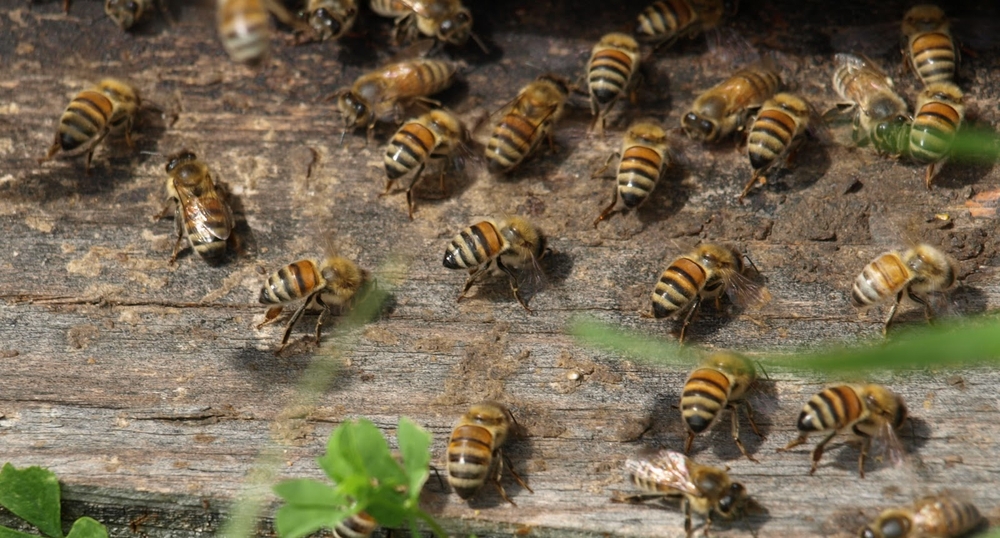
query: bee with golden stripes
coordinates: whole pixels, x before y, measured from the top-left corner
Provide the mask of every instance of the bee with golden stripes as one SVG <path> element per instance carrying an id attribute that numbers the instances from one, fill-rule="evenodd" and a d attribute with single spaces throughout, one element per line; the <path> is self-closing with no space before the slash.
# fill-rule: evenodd
<path id="1" fill-rule="evenodd" d="M 716 422 L 724 408 L 731 410 L 732 436 L 737 446 L 743 455 L 752 461 L 758 461 L 748 454 L 739 437 L 737 406 L 743 406 L 746 410 L 748 419 L 752 429 L 758 436 L 762 437 L 755 423 L 751 406 L 744 398 L 748 390 L 756 381 L 757 377 L 756 369 L 751 361 L 745 357 L 731 352 L 717 352 L 706 356 L 688 378 L 683 388 L 680 401 L 681 413 L 688 431 L 684 452 L 688 454 L 696 434 L 704 432 Z"/>
<path id="2" fill-rule="evenodd" d="M 866 526 L 859 533 L 859 538 L 959 538 L 967 535 L 984 524 L 985 520 L 973 503 L 958 500 L 948 495 L 925 496 L 916 501 L 912 508 L 898 508 L 884 510 L 873 523 Z"/>
<path id="3" fill-rule="evenodd" d="M 699 142 L 716 142 L 736 131 L 743 128 L 748 118 L 783 85 L 779 74 L 767 61 L 740 70 L 727 79 L 699 95 L 695 100 L 690 109 L 681 119 L 681 125 L 688 137 Z"/>
<path id="4" fill-rule="evenodd" d="M 319 309 L 320 312 L 315 329 L 315 338 L 318 346 L 322 324 L 333 309 L 341 310 L 353 306 L 358 300 L 360 291 L 372 283 L 369 273 L 347 258 L 329 252 L 323 259 L 305 259 L 296 261 L 277 270 L 269 276 L 259 295 L 259 303 L 267 305 L 278 305 L 269 309 L 265 316 L 265 321 L 258 325 L 258 329 L 276 319 L 285 305 L 304 299 L 287 323 L 278 353 L 284 348 L 288 341 L 292 329 L 307 309 Z"/>
<path id="5" fill-rule="evenodd" d="M 304 18 L 312 31 L 311 35 L 312 39 L 317 41 L 334 40 L 338 39 L 351 30 L 357 17 L 358 9 L 356 0 L 307 0 L 304 11 L 300 13 L 300 18 Z"/>
<path id="6" fill-rule="evenodd" d="M 488 401 L 474 405 L 461 417 L 453 430 L 448 443 L 446 465 L 448 482 L 459 497 L 463 499 L 469 499 L 489 480 L 497 487 L 502 498 L 513 505 L 517 505 L 507 495 L 500 481 L 506 458 L 502 452 L 502 447 L 516 423 L 507 407 L 497 402 Z M 534 493 L 514 470 L 508 460 L 508 467 L 518 483 L 530 492 Z"/>
<path id="7" fill-rule="evenodd" d="M 926 244 L 919 244 L 902 253 L 895 251 L 885 252 L 868 264 L 856 278 L 853 284 L 851 294 L 851 302 L 854 307 L 864 309 L 891 299 L 894 301 L 883 327 L 883 335 L 887 332 L 895 316 L 897 308 L 904 297 L 923 306 L 928 322 L 932 319 L 933 313 L 928 294 L 945 291 L 954 286 L 957 279 L 957 264 L 951 257 L 936 248 Z"/>
<path id="8" fill-rule="evenodd" d="M 39 159 L 39 163 L 58 157 L 71 157 L 86 154 L 85 169 L 88 174 L 94 150 L 99 143 L 110 133 L 123 132 L 127 145 L 132 148 L 131 130 L 142 102 L 134 87 L 123 81 L 109 78 L 101 81 L 96 87 L 80 92 L 74 97 L 61 116 L 54 140 L 45 157 Z"/>
<path id="9" fill-rule="evenodd" d="M 952 82 L 935 82 L 927 85 L 918 98 L 917 109 L 909 134 L 909 155 L 914 161 L 928 165 L 925 177 L 925 184 L 930 190 L 932 181 L 948 159 L 957 132 L 964 118 L 965 109 L 963 92 Z"/>
<path id="10" fill-rule="evenodd" d="M 231 209 L 219 187 L 214 181 L 207 165 L 198 159 L 195 154 L 186 149 L 169 157 L 166 169 L 168 176 L 166 184 L 168 203 L 160 217 L 166 216 L 173 205 L 175 223 L 177 230 L 177 240 L 170 260 L 173 264 L 182 250 L 181 245 L 185 238 L 192 249 L 208 262 L 218 262 L 225 256 L 227 249 L 227 242 L 235 225 Z"/>
<path id="11" fill-rule="evenodd" d="M 272 33 L 269 15 L 272 14 L 282 22 L 300 30 L 309 30 L 300 22 L 277 0 L 217 0 L 217 26 L 221 40 L 226 51 L 232 60 L 253 67 L 259 66 L 268 57 Z"/>
<path id="12" fill-rule="evenodd" d="M 812 450 L 810 475 L 814 474 L 824 451 L 825 445 L 839 433 L 852 432 L 863 439 L 858 464 L 860 476 L 864 479 L 864 462 L 873 442 L 878 452 L 885 452 L 892 463 L 899 463 L 902 459 L 903 449 L 896 433 L 907 417 L 907 409 L 902 397 L 883 386 L 875 384 L 855 385 L 846 385 L 830 386 L 812 397 L 803 408 L 797 420 L 798 437 L 779 451 L 787 451 L 806 442 L 810 433 L 826 433 L 826 437 Z"/>
<path id="13" fill-rule="evenodd" d="M 430 101 L 425 98 L 446 89 L 453 83 L 458 64 L 449 61 L 429 59 L 413 59 L 390 64 L 360 76 L 349 89 L 342 90 L 336 94 L 338 107 L 345 120 L 345 135 L 348 128 L 367 127 L 370 140 L 376 121 L 398 118 L 403 105 L 416 100 Z"/>
<path id="14" fill-rule="evenodd" d="M 335 526 L 332 531 L 333 538 L 369 538 L 378 527 L 378 522 L 370 515 L 366 511 L 361 511 L 346 518 Z"/>
<path id="15" fill-rule="evenodd" d="M 389 142 L 384 158 L 384 163 L 388 179 L 383 195 L 389 193 L 396 181 L 407 174 L 413 173 L 413 180 L 406 189 L 406 196 L 410 219 L 412 220 L 414 205 L 412 191 L 422 178 L 422 173 L 429 159 L 445 159 L 449 161 L 441 171 L 440 178 L 441 190 L 444 191 L 444 173 L 447 165 L 454 165 L 454 159 L 460 158 L 459 152 L 468 150 L 464 143 L 468 140 L 468 134 L 461 120 L 451 113 L 440 108 L 429 112 L 404 124 Z"/>
<path id="16" fill-rule="evenodd" d="M 759 285 L 743 275 L 744 267 L 742 255 L 734 249 L 710 243 L 699 245 L 694 251 L 675 259 L 661 275 L 652 292 L 653 317 L 660 318 L 679 315 L 687 311 L 678 339 L 682 342 L 688 325 L 703 299 L 715 299 L 717 308 L 722 294 L 726 292 L 737 305 L 759 306 L 770 300 L 770 294 L 765 287 Z"/>
<path id="17" fill-rule="evenodd" d="M 638 17 L 635 33 L 640 40 L 655 43 L 656 48 L 671 45 L 682 36 L 693 36 L 700 32 L 711 29 L 718 25 L 725 12 L 724 2 L 720 0 L 661 0 L 653 3 L 643 10 Z"/>
<path id="18" fill-rule="evenodd" d="M 546 239 L 539 229 L 526 219 L 516 216 L 511 216 L 503 219 L 482 221 L 467 228 L 455 236 L 449 244 L 444 255 L 443 264 L 447 269 L 467 269 L 470 274 L 458 300 L 463 298 L 474 283 L 491 269 L 494 265 L 508 275 L 514 296 L 528 312 L 532 311 L 519 293 L 518 279 L 512 268 L 528 264 L 527 270 L 541 275 L 541 269 L 537 263 L 547 254 Z"/>
<path id="19" fill-rule="evenodd" d="M 633 483 L 644 493 L 625 497 L 621 500 L 627 502 L 640 502 L 649 500 L 681 497 L 685 517 L 685 531 L 688 538 L 692 536 L 692 512 L 702 515 L 705 520 L 704 533 L 706 537 L 712 523 L 712 513 L 717 514 L 726 519 L 731 519 L 741 514 L 748 499 L 746 488 L 729 477 L 727 470 L 700 464 L 680 453 L 661 449 L 652 459 L 628 459 L 624 465 Z"/>
<path id="20" fill-rule="evenodd" d="M 640 120 L 630 126 L 623 139 L 621 151 L 610 156 L 604 168 L 605 170 L 613 157 L 617 155 L 620 159 L 616 177 L 616 185 L 611 202 L 594 221 L 594 228 L 611 213 L 620 196 L 626 209 L 635 209 L 647 200 L 672 159 L 666 133 L 660 126 L 649 120 Z"/>
<path id="21" fill-rule="evenodd" d="M 782 92 L 777 94 L 763 104 L 750 127 L 747 140 L 748 153 L 753 172 L 751 178 L 738 198 L 742 200 L 757 183 L 766 184 L 766 173 L 782 158 L 792 154 L 815 116 L 809 103 L 795 94 Z"/>
<path id="22" fill-rule="evenodd" d="M 562 115 L 570 90 L 568 82 L 560 76 L 545 73 L 522 89 L 514 100 L 501 110 L 502 117 L 496 126 L 487 144 L 486 155 L 489 171 L 496 173 L 504 173 L 513 169 L 537 148 L 542 140 L 547 138 L 552 147 L 551 130 L 553 125 Z"/>
<path id="23" fill-rule="evenodd" d="M 464 45 L 471 37 L 484 52 L 488 52 L 486 47 L 472 31 L 473 19 L 471 12 L 462 4 L 461 0 L 371 0 L 371 8 L 378 15 L 395 19 L 394 42 L 413 41 L 420 35 L 436 39 L 439 42 L 460 46 Z"/>
<path id="24" fill-rule="evenodd" d="M 835 59 L 837 65 L 833 75 L 833 84 L 838 95 L 846 101 L 838 106 L 840 110 L 854 112 L 852 138 L 858 146 L 868 145 L 873 129 L 879 124 L 887 121 L 908 122 L 910 118 L 907 104 L 895 91 L 892 79 L 888 76 L 870 60 L 848 54 L 836 54 Z"/>
<path id="25" fill-rule="evenodd" d="M 603 136 L 605 125 L 605 116 L 612 106 L 624 95 L 633 91 L 638 79 L 637 72 L 640 60 L 638 43 L 630 35 L 619 33 L 608 33 L 594 47 L 588 63 L 587 74 L 592 112 L 595 116 L 595 126 Z"/>
<path id="26" fill-rule="evenodd" d="M 908 11 L 903 18 L 902 29 L 905 49 L 903 53 L 906 63 L 918 76 L 925 85 L 937 82 L 950 82 L 955 74 L 958 57 L 958 52 L 950 31 L 950 24 L 943 10 L 936 5 L 925 4 L 915 6 Z"/>
<path id="27" fill-rule="evenodd" d="M 104 6 L 105 13 L 123 30 L 128 30 L 147 13 L 152 9 L 152 5 L 157 0 L 106 0 Z"/>

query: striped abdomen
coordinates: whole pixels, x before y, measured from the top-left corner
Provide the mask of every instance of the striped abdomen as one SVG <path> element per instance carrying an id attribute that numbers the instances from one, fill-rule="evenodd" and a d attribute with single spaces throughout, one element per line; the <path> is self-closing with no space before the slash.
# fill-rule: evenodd
<path id="1" fill-rule="evenodd" d="M 494 223 L 487 221 L 482 221 L 465 229 L 454 237 L 448 245 L 443 261 L 445 267 L 451 269 L 473 269 L 493 259 L 505 250 L 507 244 L 502 237 Z"/>
<path id="2" fill-rule="evenodd" d="M 954 43 L 950 35 L 942 32 L 930 32 L 915 36 L 910 42 L 909 53 L 911 64 L 925 85 L 935 82 L 951 81 L 954 75 L 956 66 L 956 55 Z"/>
<path id="3" fill-rule="evenodd" d="M 635 34 L 641 39 L 649 41 L 667 41 L 675 38 L 682 34 L 696 19 L 697 15 L 687 0 L 660 0 L 650 5 L 640 13 Z"/>
<path id="4" fill-rule="evenodd" d="M 662 174 L 664 163 L 662 156 L 651 148 L 643 146 L 631 146 L 624 151 L 621 158 L 617 174 L 618 192 L 625 206 L 629 208 L 637 207 L 650 195 Z"/>
<path id="5" fill-rule="evenodd" d="M 457 70 L 457 64 L 449 61 L 428 59 L 420 59 L 389 65 L 380 72 L 375 71 L 389 83 L 386 93 L 397 98 L 408 98 L 432 95 L 446 89 L 453 83 L 455 74 Z"/>
<path id="6" fill-rule="evenodd" d="M 488 161 L 488 168 L 492 171 L 507 171 L 518 165 L 539 143 L 547 134 L 549 127 L 549 122 L 538 124 L 526 116 L 516 111 L 510 111 L 496 127 L 487 145 L 486 154 Z"/>
<path id="7" fill-rule="evenodd" d="M 922 163 L 930 163 L 942 160 L 949 152 L 962 119 L 962 113 L 950 104 L 938 101 L 930 101 L 922 105 L 914 118 L 910 133 L 910 143 L 909 147 L 911 156 L 915 161 Z"/>
<path id="8" fill-rule="evenodd" d="M 867 307 L 885 300 L 894 296 L 902 290 L 910 282 L 912 273 L 904 264 L 897 252 L 889 252 L 881 255 L 867 265 L 854 281 L 851 294 L 851 304 L 858 308 Z"/>
<path id="9" fill-rule="evenodd" d="M 102 93 L 90 90 L 86 90 L 78 94 L 70 103 L 60 119 L 57 135 L 59 144 L 62 150 L 69 154 L 80 153 L 89 149 L 100 140 L 108 128 L 109 121 L 114 111 L 114 103 Z"/>
<path id="10" fill-rule="evenodd" d="M 590 59 L 588 69 L 588 78 L 589 90 L 593 100 L 599 105 L 603 107 L 615 101 L 630 85 L 635 67 L 635 59 L 638 53 L 637 45 L 633 50 L 627 50 L 614 46 L 606 46 L 596 49 Z"/>
<path id="11" fill-rule="evenodd" d="M 282 304 L 306 297 L 312 293 L 326 286 L 326 281 L 319 272 L 317 264 L 311 260 L 300 260 L 283 267 L 270 275 L 265 285 L 260 291 L 259 302 L 265 304 Z"/>
<path id="12" fill-rule="evenodd" d="M 864 408 L 861 400 L 856 392 L 852 387 L 845 385 L 840 385 L 827 388 L 810 398 L 798 417 L 797 427 L 800 432 L 838 431 L 858 421 L 861 417 Z"/>
<path id="13" fill-rule="evenodd" d="M 333 530 L 332 534 L 334 538 L 367 538 L 372 535 L 379 523 L 367 513 L 362 511 L 347 518 L 337 525 Z"/>
<path id="14" fill-rule="evenodd" d="M 418 122 L 411 121 L 403 125 L 393 137 L 388 145 L 384 159 L 385 168 L 389 180 L 396 180 L 425 162 L 427 158 L 433 151 L 437 144 L 437 136 L 430 129 Z"/>
<path id="15" fill-rule="evenodd" d="M 234 61 L 252 65 L 260 63 L 266 56 L 269 50 L 271 34 L 269 14 L 262 0 L 220 0 L 217 15 L 217 22 L 222 42 L 227 52 Z"/>
<path id="16" fill-rule="evenodd" d="M 489 429 L 473 424 L 463 424 L 455 428 L 451 436 L 447 449 L 447 464 L 448 482 L 461 498 L 466 499 L 473 495 L 484 483 L 493 465 L 494 438 Z"/>
<path id="17" fill-rule="evenodd" d="M 696 434 L 704 431 L 711 425 L 722 409 L 727 404 L 732 388 L 730 380 L 725 374 L 714 368 L 699 368 L 692 373 L 683 387 L 680 404 L 682 416 L 689 430 Z"/>
<path id="18" fill-rule="evenodd" d="M 946 497 L 927 497 L 917 501 L 914 517 L 914 527 L 921 532 L 919 536 L 959 537 L 978 527 L 982 523 L 983 517 L 973 504 Z"/>
<path id="19" fill-rule="evenodd" d="M 707 272 L 701 265 L 686 257 L 682 257 L 674 261 L 661 275 L 652 292 L 653 312 L 655 317 L 660 318 L 672 315 L 682 310 L 690 304 L 704 289 L 708 276 Z"/>
<path id="20" fill-rule="evenodd" d="M 800 134 L 809 112 L 808 105 L 796 96 L 789 94 L 780 94 L 773 99 L 764 104 L 753 123 L 748 134 L 748 151 L 751 164 L 755 171 L 765 169 L 772 165 L 776 159 L 788 150 L 796 136 Z"/>
<path id="21" fill-rule="evenodd" d="M 400 0 L 370 0 L 370 8 L 377 14 L 384 17 L 398 17 L 405 16 L 413 12 L 413 9 Z"/>

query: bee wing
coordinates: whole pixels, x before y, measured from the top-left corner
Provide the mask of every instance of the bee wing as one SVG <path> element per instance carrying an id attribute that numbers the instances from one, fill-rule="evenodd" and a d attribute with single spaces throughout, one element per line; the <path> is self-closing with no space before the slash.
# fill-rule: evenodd
<path id="1" fill-rule="evenodd" d="M 187 220 L 194 223 L 196 231 L 204 237 L 215 237 L 222 240 L 228 239 L 234 226 L 234 220 L 231 209 L 224 199 L 220 196 L 217 190 L 213 189 L 200 196 L 194 196 L 186 189 L 178 189 L 178 194 L 183 211 Z M 221 211 L 224 226 L 219 227 L 211 226 L 207 223 L 214 222 Z"/>
<path id="2" fill-rule="evenodd" d="M 891 463 L 893 467 L 898 467 L 904 463 L 904 449 L 900 440 L 893 426 L 887 421 L 882 421 L 882 423 L 872 438 L 872 452 L 878 460 L 887 460 Z"/>
<path id="3" fill-rule="evenodd" d="M 650 459 L 630 459 L 626 461 L 625 468 L 631 475 L 656 483 L 660 488 L 671 489 L 683 494 L 700 495 L 699 490 L 693 482 L 690 475 L 690 460 L 682 454 L 667 450 L 662 450 Z"/>
<path id="4" fill-rule="evenodd" d="M 756 282 L 736 271 L 728 271 L 724 278 L 726 285 L 726 292 L 732 302 L 737 305 L 756 309 L 761 307 L 770 301 L 772 297 L 766 286 Z"/>
<path id="5" fill-rule="evenodd" d="M 452 9 L 454 2 L 447 0 L 433 0 L 429 1 L 419 0 L 399 0 L 401 4 L 405 6 L 421 17 L 436 19 L 448 15 Z"/>

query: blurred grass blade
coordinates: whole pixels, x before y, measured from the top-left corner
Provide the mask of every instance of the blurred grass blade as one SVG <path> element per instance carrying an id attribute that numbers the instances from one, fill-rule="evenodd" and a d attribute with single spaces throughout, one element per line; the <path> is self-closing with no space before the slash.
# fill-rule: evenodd
<path id="1" fill-rule="evenodd" d="M 590 318 L 578 318 L 570 322 L 570 332 L 581 344 L 617 353 L 639 361 L 668 366 L 676 366 L 689 364 L 688 355 L 676 342 L 662 339 L 656 339 L 637 333 L 622 330 L 605 323 L 599 322 Z"/>

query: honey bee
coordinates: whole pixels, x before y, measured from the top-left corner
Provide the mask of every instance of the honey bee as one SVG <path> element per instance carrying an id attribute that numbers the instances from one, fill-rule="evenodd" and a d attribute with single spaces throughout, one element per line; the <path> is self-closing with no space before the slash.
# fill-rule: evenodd
<path id="1" fill-rule="evenodd" d="M 540 230 L 523 217 L 512 216 L 503 219 L 482 221 L 467 228 L 452 238 L 446 250 L 442 264 L 449 269 L 467 269 L 470 274 L 458 300 L 462 299 L 474 283 L 491 269 L 494 265 L 508 275 L 514 296 L 528 312 L 532 312 L 520 294 L 518 288 L 518 280 L 512 268 L 530 262 L 530 269 L 539 272 L 538 261 L 544 257 L 548 251 L 545 237 Z"/>
<path id="2" fill-rule="evenodd" d="M 394 42 L 409 41 L 421 35 L 434 38 L 440 42 L 461 46 L 471 37 L 484 52 L 488 52 L 485 46 L 472 31 L 473 19 L 470 11 L 462 4 L 461 0 L 371 0 L 372 10 L 380 16 L 395 18 Z"/>
<path id="3" fill-rule="evenodd" d="M 747 140 L 749 157 L 753 172 L 751 179 L 745 186 L 739 198 L 743 199 L 757 183 L 766 184 L 766 174 L 781 157 L 790 155 L 801 141 L 801 137 L 809 127 L 813 115 L 811 106 L 800 97 L 791 93 L 779 93 L 763 104 L 751 125 Z"/>
<path id="4" fill-rule="evenodd" d="M 61 117 L 54 141 L 45 157 L 39 159 L 39 164 L 52 159 L 60 152 L 62 157 L 71 157 L 86 154 L 85 169 L 88 175 L 94 149 L 109 133 L 124 132 L 125 140 L 130 148 L 134 147 L 131 137 L 131 130 L 141 104 L 141 100 L 133 86 L 123 81 L 111 78 L 102 80 L 96 87 L 78 93 L 69 104 Z"/>
<path id="5" fill-rule="evenodd" d="M 213 179 L 207 165 L 198 159 L 195 154 L 186 149 L 168 158 L 166 169 L 168 176 L 166 184 L 168 203 L 160 217 L 165 216 L 173 207 L 177 234 L 177 240 L 170 260 L 170 264 L 175 263 L 185 237 L 192 249 L 209 262 L 217 262 L 226 254 L 227 242 L 235 225 L 231 209 Z"/>
<path id="6" fill-rule="evenodd" d="M 656 48 L 666 45 L 671 45 L 682 36 L 693 36 L 698 33 L 715 27 L 723 17 L 725 8 L 723 0 L 661 0 L 653 3 L 643 10 L 638 17 L 635 33 L 641 41 L 656 43 Z"/>
<path id="7" fill-rule="evenodd" d="M 222 44 L 232 60 L 253 67 L 259 66 L 267 58 L 270 49 L 271 31 L 269 13 L 275 16 L 284 23 L 302 30 L 304 26 L 291 15 L 278 0 L 217 0 L 217 25 Z"/>
<path id="8" fill-rule="evenodd" d="M 888 121 L 905 122 L 910 121 L 907 104 L 893 89 L 893 81 L 871 61 L 849 54 L 836 54 L 835 59 L 837 66 L 833 75 L 833 84 L 838 95 L 847 102 L 838 106 L 845 110 L 854 110 L 852 139 L 859 146 L 867 145 L 873 130 L 877 124 Z"/>
<path id="9" fill-rule="evenodd" d="M 507 495 L 500 481 L 506 457 L 502 454 L 502 447 L 516 423 L 508 408 L 499 403 L 488 401 L 474 405 L 461 417 L 453 430 L 448 444 L 446 465 L 448 482 L 461 499 L 468 499 L 473 495 L 489 480 L 497 487 L 503 500 L 517 506 Z M 508 460 L 508 468 L 519 484 L 530 492 L 534 493 L 514 470 Z"/>
<path id="10" fill-rule="evenodd" d="M 902 29 L 905 50 L 903 52 L 907 65 L 916 73 L 925 85 L 937 82 L 950 82 L 955 74 L 958 53 L 949 28 L 950 24 L 943 10 L 936 5 L 924 4 L 915 6 L 908 11 L 903 18 Z"/>
<path id="11" fill-rule="evenodd" d="M 107 15 L 123 30 L 128 30 L 148 12 L 152 9 L 152 5 L 155 0 L 105 0 L 104 8 Z"/>
<path id="12" fill-rule="evenodd" d="M 486 154 L 489 171 L 496 173 L 509 172 L 535 150 L 543 138 L 547 138 L 552 146 L 551 131 L 552 125 L 561 117 L 570 89 L 568 82 L 557 75 L 547 74 L 540 76 L 521 90 L 515 99 L 502 110 L 502 118 L 494 130 L 487 145 Z"/>
<path id="13" fill-rule="evenodd" d="M 967 534 L 984 523 L 984 519 L 976 507 L 971 503 L 960 501 L 945 495 L 923 497 L 915 502 L 913 508 L 901 508 L 884 510 L 873 523 L 864 527 L 859 534 L 859 538 L 958 538 Z"/>
<path id="14" fill-rule="evenodd" d="M 639 46 L 635 39 L 624 33 L 611 33 L 604 36 L 594 47 L 588 63 L 587 73 L 592 113 L 595 115 L 595 124 L 602 136 L 605 125 L 605 115 L 621 96 L 632 91 L 638 79 L 636 75 L 639 62 Z"/>
<path id="15" fill-rule="evenodd" d="M 718 309 L 722 293 L 726 292 L 735 303 L 742 305 L 759 306 L 770 300 L 770 294 L 765 287 L 759 285 L 743 275 L 744 266 L 741 254 L 736 250 L 715 244 L 707 243 L 699 246 L 693 251 L 674 260 L 661 275 L 652 292 L 653 317 L 660 318 L 677 315 L 687 311 L 678 340 L 683 341 L 686 328 L 703 299 L 714 298 Z"/>
<path id="16" fill-rule="evenodd" d="M 702 93 L 696 98 L 689 111 L 682 117 L 681 124 L 688 137 L 698 142 L 716 142 L 736 131 L 743 128 L 749 116 L 777 91 L 782 84 L 780 75 L 767 61 L 740 70 L 727 79 Z"/>
<path id="17" fill-rule="evenodd" d="M 401 104 L 415 100 L 430 101 L 425 97 L 443 91 L 452 84 L 457 70 L 457 64 L 448 61 L 428 59 L 413 59 L 387 65 L 358 77 L 350 89 L 342 90 L 336 94 L 339 109 L 345 120 L 345 134 L 348 129 L 367 126 L 369 139 L 371 138 L 376 121 L 397 117 L 401 112 Z"/>
<path id="18" fill-rule="evenodd" d="M 324 41 L 330 39 L 338 39 L 351 29 L 355 22 L 358 12 L 356 0 L 307 0 L 304 15 L 315 39 L 319 41 Z"/>
<path id="19" fill-rule="evenodd" d="M 893 305 L 883 327 L 883 335 L 888 331 L 901 301 L 906 297 L 924 307 L 928 322 L 932 319 L 933 313 L 927 294 L 944 291 L 955 285 L 957 277 L 957 264 L 950 256 L 927 244 L 919 244 L 902 253 L 894 251 L 884 253 L 868 264 L 856 278 L 853 284 L 851 294 L 851 302 L 854 307 L 865 309 L 893 298 Z"/>
<path id="20" fill-rule="evenodd" d="M 334 538 L 366 538 L 370 537 L 378 526 L 377 521 L 365 511 L 361 511 L 346 518 L 334 527 L 332 534 Z"/>
<path id="21" fill-rule="evenodd" d="M 901 461 L 903 449 L 895 432 L 907 418 L 907 409 L 901 397 L 884 386 L 875 384 L 860 385 L 838 385 L 829 387 L 813 396 L 803 408 L 796 422 L 800 436 L 778 451 L 786 451 L 805 442 L 809 434 L 817 432 L 830 433 L 812 450 L 812 461 L 809 474 L 814 475 L 826 445 L 836 434 L 851 431 L 863 439 L 858 465 L 860 476 L 864 478 L 864 464 L 866 456 L 874 441 L 880 451 L 884 449 L 893 463 Z"/>
<path id="22" fill-rule="evenodd" d="M 627 209 L 637 208 L 648 198 L 671 161 L 670 148 L 665 131 L 656 123 L 646 120 L 641 120 L 631 125 L 624 136 L 620 153 L 613 154 L 606 163 L 605 168 L 616 155 L 620 157 L 616 178 L 617 182 L 611 202 L 594 221 L 594 228 L 610 214 L 617 202 L 619 195 Z"/>
<path id="23" fill-rule="evenodd" d="M 965 109 L 963 92 L 953 83 L 947 81 L 929 83 L 918 98 L 917 109 L 909 134 L 909 154 L 912 159 L 920 163 L 928 165 L 925 177 L 926 188 L 930 189 L 932 181 L 947 160 L 957 132 L 964 118 Z"/>
<path id="24" fill-rule="evenodd" d="M 468 134 L 462 122 L 451 113 L 437 108 L 404 124 L 389 142 L 384 158 L 385 167 L 388 180 L 384 194 L 388 193 L 397 180 L 415 169 L 413 180 L 406 190 L 406 197 L 411 221 L 414 207 L 412 192 L 417 183 L 422 179 L 421 174 L 429 159 L 455 159 L 459 151 L 466 149 L 465 142 L 468 138 Z M 441 187 L 443 191 L 444 168 L 440 176 Z"/>
<path id="25" fill-rule="evenodd" d="M 872 145 L 881 156 L 899 157 L 909 152 L 910 134 L 912 126 L 912 120 L 902 116 L 896 116 L 876 125 L 870 134 L 870 140 Z"/>
<path id="26" fill-rule="evenodd" d="M 745 487 L 740 483 L 732 481 L 726 470 L 697 463 L 682 454 L 667 450 L 661 450 L 651 459 L 627 459 L 625 467 L 635 485 L 645 493 L 625 498 L 626 501 L 632 502 L 671 497 L 681 497 L 685 516 L 685 531 L 688 538 L 692 536 L 692 511 L 705 517 L 705 536 L 712 524 L 711 513 L 716 513 L 728 520 L 740 514 L 748 499 Z"/>
<path id="27" fill-rule="evenodd" d="M 288 321 L 278 352 L 285 348 L 292 329 L 307 309 L 320 309 L 315 331 L 315 338 L 318 345 L 322 325 L 327 315 L 335 308 L 340 309 L 349 308 L 357 302 L 360 291 L 371 282 L 369 273 L 347 258 L 329 252 L 322 260 L 314 259 L 305 259 L 296 261 L 277 270 L 269 276 L 259 295 L 259 302 L 268 305 L 278 305 L 268 310 L 264 322 L 258 325 L 258 329 L 277 318 L 285 304 L 304 299 Z"/>
<path id="28" fill-rule="evenodd" d="M 748 454 L 739 437 L 738 417 L 736 411 L 738 404 L 745 407 L 749 421 L 754 433 L 762 437 L 753 419 L 752 408 L 744 398 L 747 391 L 756 381 L 757 377 L 756 369 L 750 360 L 740 355 L 730 352 L 717 352 L 709 355 L 702 360 L 700 365 L 690 375 L 685 383 L 680 400 L 681 413 L 687 427 L 688 435 L 685 444 L 685 454 L 689 453 L 695 435 L 703 432 L 716 422 L 724 407 L 732 412 L 732 436 L 742 454 L 752 461 L 758 461 Z"/>

